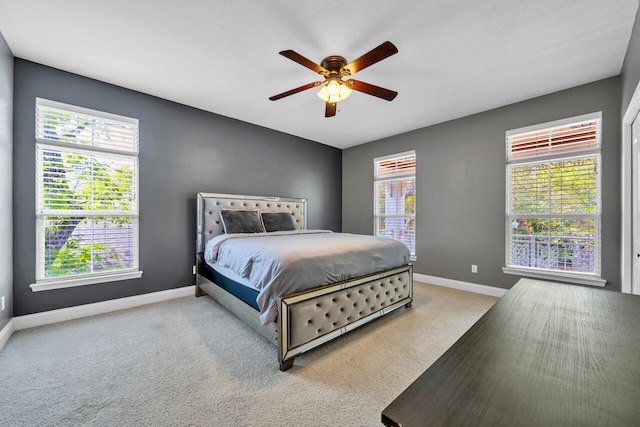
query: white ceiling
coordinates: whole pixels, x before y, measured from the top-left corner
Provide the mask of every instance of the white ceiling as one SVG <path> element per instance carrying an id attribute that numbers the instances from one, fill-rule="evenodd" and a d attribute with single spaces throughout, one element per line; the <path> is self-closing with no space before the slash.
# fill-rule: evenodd
<path id="1" fill-rule="evenodd" d="M 0 0 L 0 30 L 15 56 L 326 144 L 338 148 L 345 148 L 620 74 L 638 8 L 638 0 L 393 0 L 307 1 L 297 0 Z M 324 118 L 324 104 L 312 89 L 274 102 L 267 97 L 319 80 L 318 75 L 277 53 L 290 48 L 318 64 L 325 56 L 338 55 L 353 60 L 388 39 L 400 52 L 356 74 L 356 79 L 400 92 L 392 103 L 358 92 L 340 104 L 334 118 Z"/>

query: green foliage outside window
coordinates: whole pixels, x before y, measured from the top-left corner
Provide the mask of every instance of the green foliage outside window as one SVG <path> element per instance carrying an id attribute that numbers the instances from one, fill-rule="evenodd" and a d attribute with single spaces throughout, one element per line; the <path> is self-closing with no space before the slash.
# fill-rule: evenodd
<path id="1" fill-rule="evenodd" d="M 42 198 L 45 210 L 57 212 L 44 217 L 44 266 L 45 278 L 83 274 L 113 270 L 131 267 L 111 237 L 96 238 L 94 234 L 106 230 L 129 229 L 133 220 L 133 216 L 114 215 L 114 212 L 126 212 L 131 210 L 133 202 L 134 173 L 131 160 L 121 156 L 85 153 L 79 150 L 74 150 L 74 146 L 90 145 L 90 139 L 83 139 L 83 132 L 94 124 L 88 122 L 73 122 L 71 115 L 56 112 L 44 120 L 44 134 L 47 140 L 70 143 L 68 148 L 40 147 L 40 160 L 42 164 Z M 82 214 L 86 211 L 104 211 L 105 215 L 98 217 L 93 214 Z M 75 211 L 70 215 L 63 214 L 70 211 Z"/>
<path id="2" fill-rule="evenodd" d="M 567 214 L 594 214 L 596 210 L 596 162 L 594 157 L 584 158 L 513 167 L 511 177 L 512 215 L 525 214 L 558 215 Z M 549 219 L 537 218 L 523 218 L 518 220 L 518 225 L 513 230 L 515 234 L 537 235 L 548 234 L 555 236 L 569 235 L 574 236 L 581 236 L 592 235 L 593 223 L 582 219 L 553 220 L 549 225 Z"/>

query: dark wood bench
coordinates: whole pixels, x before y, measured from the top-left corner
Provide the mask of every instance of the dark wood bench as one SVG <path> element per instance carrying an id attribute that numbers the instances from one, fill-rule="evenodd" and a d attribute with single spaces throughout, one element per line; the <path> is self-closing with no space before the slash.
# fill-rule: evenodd
<path id="1" fill-rule="evenodd" d="M 606 290 L 527 279 L 522 279 L 463 336 L 382 412 L 382 422 L 387 426 L 529 426 L 636 426 L 640 425 L 640 297 Z"/>

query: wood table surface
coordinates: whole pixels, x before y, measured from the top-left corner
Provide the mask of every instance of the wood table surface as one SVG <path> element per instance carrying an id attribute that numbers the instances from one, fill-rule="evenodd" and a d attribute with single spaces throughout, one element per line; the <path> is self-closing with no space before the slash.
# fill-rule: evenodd
<path id="1" fill-rule="evenodd" d="M 522 279 L 465 334 L 382 412 L 382 422 L 388 426 L 640 426 L 640 297 L 607 290 L 528 279 Z"/>

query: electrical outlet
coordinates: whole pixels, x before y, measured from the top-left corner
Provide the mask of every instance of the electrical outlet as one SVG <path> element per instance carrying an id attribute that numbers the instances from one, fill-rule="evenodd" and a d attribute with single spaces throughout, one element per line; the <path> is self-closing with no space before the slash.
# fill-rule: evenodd
<path id="1" fill-rule="evenodd" d="M 6 307 L 5 304 L 5 296 L 2 296 L 1 299 L 1 309 L 0 311 L 4 311 Z"/>
<path id="2" fill-rule="evenodd" d="M 471 272 L 473 273 L 477 273 L 477 265 L 471 265 Z"/>
<path id="3" fill-rule="evenodd" d="M 194 274 L 195 276 L 196 272 L 196 265 L 193 265 L 192 270 L 192 274 Z"/>

